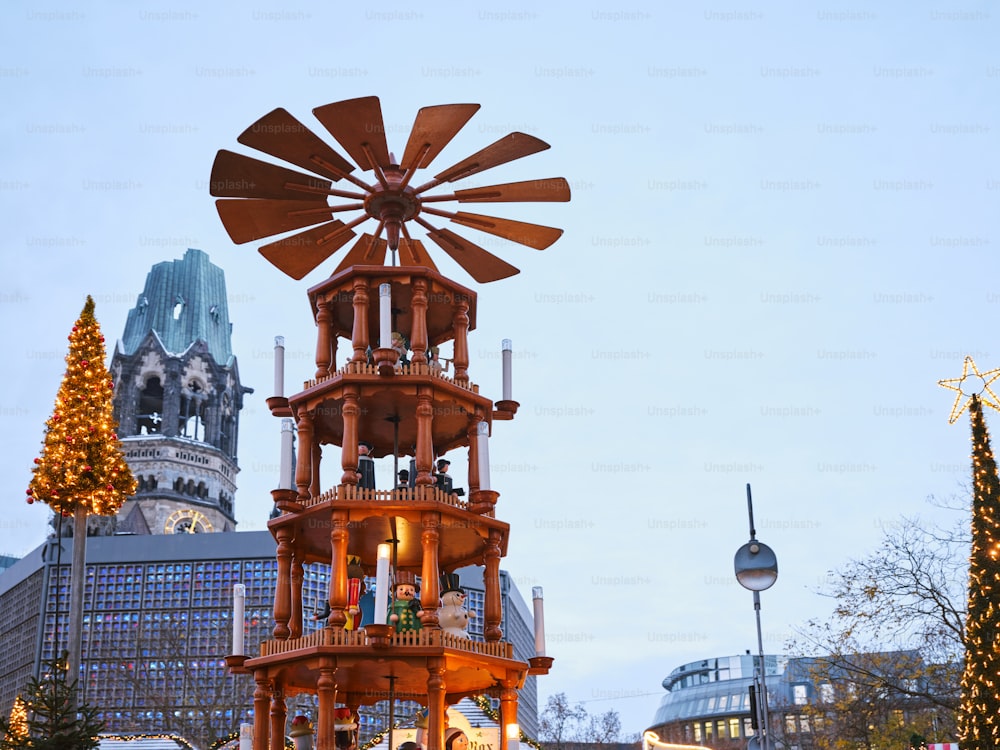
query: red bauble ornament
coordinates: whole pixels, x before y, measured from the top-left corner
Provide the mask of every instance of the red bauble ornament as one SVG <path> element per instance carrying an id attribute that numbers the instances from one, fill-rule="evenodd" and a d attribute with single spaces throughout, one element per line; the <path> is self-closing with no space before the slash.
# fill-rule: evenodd
<path id="1" fill-rule="evenodd" d="M 35 465 L 36 464 L 40 464 L 41 463 L 41 459 L 37 457 L 34 460 Z"/>
<path id="2" fill-rule="evenodd" d="M 64 517 L 70 517 L 71 515 L 72 514 L 68 511 L 62 511 L 61 515 Z"/>
<path id="3" fill-rule="evenodd" d="M 108 491 L 112 491 L 114 490 L 114 486 L 112 484 L 108 484 L 107 483 L 106 488 Z"/>
<path id="4" fill-rule="evenodd" d="M 83 368 L 87 368 L 89 365 L 89 361 L 87 360 L 81 360 L 81 362 L 80 363 Z"/>
<path id="5" fill-rule="evenodd" d="M 28 505 L 29 503 L 29 505 L 34 503 L 34 498 L 30 497 L 29 497 L 25 499 Z"/>
<path id="6" fill-rule="evenodd" d="M 86 465 L 83 467 L 83 471 L 88 472 L 92 471 L 92 467 L 90 465 Z"/>
<path id="7" fill-rule="evenodd" d="M 29 488 L 26 490 L 26 494 L 30 496 L 31 494 L 32 496 L 33 492 L 31 488 Z"/>

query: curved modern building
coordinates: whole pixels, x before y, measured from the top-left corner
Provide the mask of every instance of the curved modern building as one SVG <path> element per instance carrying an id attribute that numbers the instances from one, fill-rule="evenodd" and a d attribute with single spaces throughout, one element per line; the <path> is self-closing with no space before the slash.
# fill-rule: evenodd
<path id="1" fill-rule="evenodd" d="M 861 673 L 873 669 L 893 676 L 892 683 L 909 685 L 906 690 L 853 682 L 853 676 L 839 667 L 831 668 L 823 658 L 743 655 L 718 657 L 684 664 L 673 670 L 661 683 L 666 691 L 648 731 L 658 738 L 654 745 L 665 743 L 711 747 L 715 750 L 743 750 L 755 733 L 751 693 L 756 668 L 763 657 L 769 736 L 789 750 L 806 750 L 815 746 L 819 735 L 859 736 L 876 726 L 894 725 L 907 739 L 912 731 L 940 740 L 951 737 L 954 717 L 942 708 L 941 700 L 928 701 L 930 695 L 945 696 L 954 694 L 960 672 L 929 669 L 917 651 L 892 651 L 841 656 L 856 664 Z"/>
<path id="2" fill-rule="evenodd" d="M 755 666 L 760 657 L 747 654 L 712 658 L 681 665 L 672 671 L 661 683 L 667 692 L 663 697 L 650 728 L 664 742 L 683 744 L 707 745 L 720 750 L 745 747 L 748 738 L 753 736 L 749 689 L 753 682 Z M 765 681 L 772 706 L 785 701 L 784 676 L 787 658 L 764 655 Z"/>

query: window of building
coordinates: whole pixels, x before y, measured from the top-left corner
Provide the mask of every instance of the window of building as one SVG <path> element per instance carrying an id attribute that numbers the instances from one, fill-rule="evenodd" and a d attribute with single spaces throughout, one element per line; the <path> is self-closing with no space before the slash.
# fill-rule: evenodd
<path id="1" fill-rule="evenodd" d="M 823 682 L 818 685 L 818 692 L 819 700 L 824 703 L 832 703 L 834 699 L 834 693 L 832 683 Z"/>
<path id="2" fill-rule="evenodd" d="M 804 684 L 795 684 L 793 687 L 793 701 L 794 705 L 806 705 L 808 701 L 807 698 L 807 686 Z"/>
<path id="3" fill-rule="evenodd" d="M 798 729 L 797 730 L 796 716 L 788 713 L 785 717 L 785 732 L 788 734 L 793 734 L 797 733 Z"/>
<path id="4" fill-rule="evenodd" d="M 743 736 L 749 738 L 754 736 L 754 730 L 752 724 L 752 718 L 748 717 L 744 717 L 742 721 L 743 725 Z"/>
<path id="5" fill-rule="evenodd" d="M 740 737 L 740 728 L 741 720 L 736 717 L 729 719 L 729 737 L 736 739 Z"/>

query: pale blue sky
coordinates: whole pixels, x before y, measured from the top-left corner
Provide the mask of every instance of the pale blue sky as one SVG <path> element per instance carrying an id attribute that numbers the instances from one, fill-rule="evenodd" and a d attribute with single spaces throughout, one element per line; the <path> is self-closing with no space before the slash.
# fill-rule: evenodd
<path id="1" fill-rule="evenodd" d="M 238 4 L 6 3 L 0 18 L 2 268 L 0 303 L 10 352 L 1 373 L 2 471 L 10 490 L 0 551 L 23 554 L 44 539 L 45 512 L 20 501 L 62 373 L 68 331 L 90 293 L 109 342 L 119 336 L 151 265 L 200 247 L 226 272 L 236 351 L 243 383 L 255 388 L 242 417 L 238 511 L 241 528 L 262 528 L 276 481 L 279 425 L 263 407 L 271 388 L 273 335 L 286 336 L 289 383 L 311 376 L 314 333 L 304 292 L 336 266 L 329 262 L 299 283 L 280 275 L 250 245 L 234 247 L 219 222 L 207 185 L 212 159 L 257 118 L 280 105 L 311 125 L 313 107 L 359 96 L 380 96 L 391 147 L 399 154 L 417 109 L 434 103 L 479 102 L 483 107 L 434 165 L 450 164 L 515 129 L 551 142 L 553 149 L 486 173 L 481 184 L 564 175 L 575 190 L 572 202 L 481 211 L 562 227 L 565 236 L 545 253 L 487 238 L 480 243 L 523 270 L 515 278 L 480 287 L 443 257 L 439 268 L 480 293 L 470 372 L 485 393 L 499 399 L 501 338 L 514 340 L 516 421 L 497 424 L 491 446 L 499 515 L 513 525 L 507 567 L 527 597 L 535 584 L 545 588 L 552 675 L 540 680 L 541 697 L 560 691 L 594 711 L 617 708 L 627 731 L 639 732 L 652 720 L 665 674 L 683 662 L 755 649 L 751 596 L 732 579 L 732 555 L 747 538 L 744 485 L 753 484 L 758 536 L 777 551 L 781 573 L 776 587 L 762 595 L 765 649 L 778 652 L 796 624 L 827 611 L 830 603 L 814 593 L 831 569 L 872 548 L 902 512 L 935 516 L 924 498 L 962 493 L 968 470 L 968 423 L 948 427 L 951 398 L 935 381 L 958 376 L 967 353 L 984 369 L 1000 366 L 995 330 L 1000 294 L 995 268 L 1000 180 L 997 104 L 1000 87 L 997 10 L 988 3 L 863 3 L 583 4 L 273 4 L 262 1 Z"/>

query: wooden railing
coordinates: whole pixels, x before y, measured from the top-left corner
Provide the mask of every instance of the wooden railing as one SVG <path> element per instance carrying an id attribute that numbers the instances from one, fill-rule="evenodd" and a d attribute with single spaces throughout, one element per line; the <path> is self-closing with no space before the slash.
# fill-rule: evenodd
<path id="1" fill-rule="evenodd" d="M 393 634 L 390 643 L 391 647 L 444 647 L 492 657 L 513 659 L 513 645 L 504 641 L 486 642 L 475 641 L 448 633 L 436 628 L 416 630 Z M 325 627 L 313 633 L 293 639 L 263 641 L 260 645 L 260 653 L 262 657 L 321 646 L 367 646 L 367 638 L 364 630 L 350 631 L 339 628 Z"/>
<path id="2" fill-rule="evenodd" d="M 422 375 L 435 377 L 474 393 L 479 393 L 479 386 L 469 381 L 458 381 L 439 370 L 431 368 L 427 365 L 412 363 L 395 368 L 396 373 L 402 375 Z M 377 366 L 366 362 L 348 362 L 330 375 L 305 381 L 303 385 L 307 389 L 329 380 L 346 374 L 375 376 L 379 375 Z"/>

